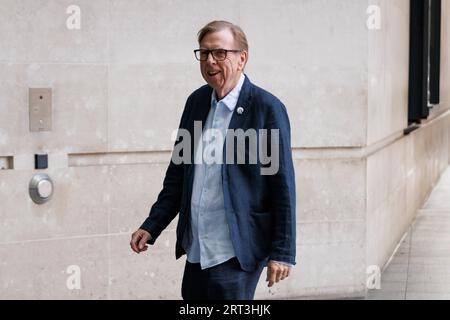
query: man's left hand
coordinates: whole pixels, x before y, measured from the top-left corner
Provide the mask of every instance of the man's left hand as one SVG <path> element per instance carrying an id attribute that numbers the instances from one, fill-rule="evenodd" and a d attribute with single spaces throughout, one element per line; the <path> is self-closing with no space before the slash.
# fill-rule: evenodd
<path id="1" fill-rule="evenodd" d="M 283 280 L 289 276 L 292 268 L 290 266 L 279 263 L 270 260 L 267 266 L 267 275 L 266 282 L 269 282 L 267 287 L 271 287 L 276 283 L 277 283 L 282 280 Z"/>

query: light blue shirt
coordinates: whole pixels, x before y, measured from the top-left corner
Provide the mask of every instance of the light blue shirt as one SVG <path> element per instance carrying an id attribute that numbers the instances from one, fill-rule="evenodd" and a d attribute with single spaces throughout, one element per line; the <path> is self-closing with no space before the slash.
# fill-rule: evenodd
<path id="1" fill-rule="evenodd" d="M 213 89 L 211 100 L 211 107 L 203 131 L 201 139 L 204 143 L 199 143 L 195 152 L 196 161 L 194 175 L 193 189 L 191 203 L 191 244 L 184 240 L 184 247 L 187 253 L 187 260 L 192 263 L 200 263 L 202 269 L 209 268 L 227 261 L 235 256 L 225 212 L 222 181 L 223 146 L 229 124 L 237 103 L 246 76 L 242 74 L 235 88 L 219 102 Z M 204 156 L 209 154 L 209 158 Z"/>

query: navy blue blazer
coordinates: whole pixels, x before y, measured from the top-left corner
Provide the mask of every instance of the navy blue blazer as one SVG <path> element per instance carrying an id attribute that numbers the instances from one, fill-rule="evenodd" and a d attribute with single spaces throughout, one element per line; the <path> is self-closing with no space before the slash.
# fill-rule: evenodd
<path id="1" fill-rule="evenodd" d="M 286 109 L 280 100 L 268 92 L 252 84 L 246 76 L 235 110 L 229 125 L 229 129 L 269 129 L 279 129 L 279 171 L 273 175 L 262 175 L 260 170 L 263 166 L 258 159 L 258 164 L 222 164 L 222 180 L 226 215 L 236 255 L 244 271 L 253 271 L 261 263 L 268 260 L 274 260 L 295 264 L 296 246 L 296 199 L 295 176 L 291 148 L 290 125 Z M 190 216 L 190 205 L 193 185 L 194 151 L 191 147 L 191 164 L 182 163 L 177 165 L 172 160 L 168 167 L 163 184 L 163 188 L 141 228 L 149 232 L 152 237 L 147 243 L 153 245 L 160 234 L 179 213 L 177 229 L 176 260 L 186 253 L 181 245 L 184 235 L 189 230 Z M 188 130 L 191 134 L 191 146 L 194 146 L 194 121 L 201 121 L 204 126 L 210 108 L 212 87 L 205 85 L 191 94 L 187 100 L 179 127 Z M 242 113 L 237 112 L 240 106 L 244 109 Z M 179 137 L 175 145 L 183 141 Z M 250 152 L 246 143 L 246 153 Z M 235 142 L 235 155 L 237 147 Z"/>

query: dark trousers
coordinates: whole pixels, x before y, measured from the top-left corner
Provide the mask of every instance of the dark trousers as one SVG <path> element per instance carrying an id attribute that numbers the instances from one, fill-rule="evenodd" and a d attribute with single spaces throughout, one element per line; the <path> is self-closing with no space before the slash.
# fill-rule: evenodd
<path id="1" fill-rule="evenodd" d="M 255 272 L 247 272 L 242 270 L 237 258 L 233 258 L 221 264 L 201 271 L 200 263 L 193 264 L 187 261 L 184 272 L 182 284 L 182 296 L 184 300 L 252 300 L 262 271 L 265 265 L 262 262 Z"/>

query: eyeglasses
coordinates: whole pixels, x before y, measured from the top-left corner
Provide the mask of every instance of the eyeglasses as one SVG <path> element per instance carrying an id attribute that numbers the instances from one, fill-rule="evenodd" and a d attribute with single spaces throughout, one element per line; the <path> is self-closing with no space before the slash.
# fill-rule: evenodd
<path id="1" fill-rule="evenodd" d="M 217 61 L 222 61 L 226 59 L 228 51 L 229 52 L 242 52 L 242 50 L 236 50 L 218 49 L 214 49 L 210 50 L 206 49 L 198 49 L 193 51 L 197 60 L 202 61 L 207 61 L 208 59 L 209 53 L 211 53 L 213 58 Z"/>

